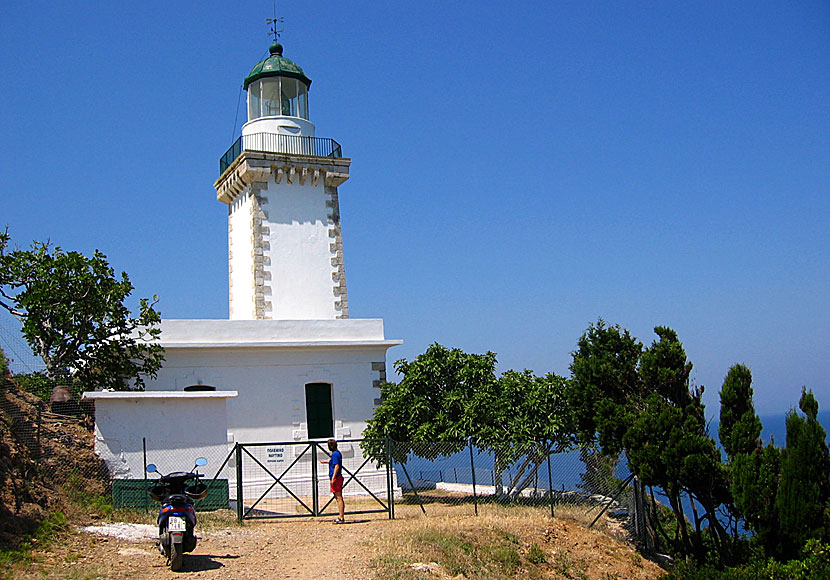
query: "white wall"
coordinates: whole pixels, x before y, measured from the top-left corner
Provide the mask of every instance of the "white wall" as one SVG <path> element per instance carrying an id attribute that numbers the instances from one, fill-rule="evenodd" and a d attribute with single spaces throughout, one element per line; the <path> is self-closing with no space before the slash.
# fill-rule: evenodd
<path id="1" fill-rule="evenodd" d="M 229 227 L 229 246 L 230 310 L 232 319 L 251 319 L 255 318 L 253 257 L 252 252 L 252 222 L 250 194 L 246 192 L 242 194 L 230 204 Z"/>
<path id="2" fill-rule="evenodd" d="M 360 437 L 367 421 L 372 415 L 379 389 L 372 385 L 381 379 L 388 348 L 401 344 L 401 340 L 386 340 L 382 319 L 339 319 L 335 320 L 162 320 L 160 342 L 165 349 L 165 360 L 155 379 L 146 378 L 147 391 L 182 391 L 184 387 L 199 383 L 237 392 L 239 396 L 228 402 L 228 428 L 237 442 L 306 440 L 305 383 L 324 382 L 333 384 L 333 417 L 338 430 L 334 435 L 339 438 Z"/>
<path id="3" fill-rule="evenodd" d="M 213 319 L 164 319 L 161 323 L 160 344 L 166 348 L 191 347 L 245 346 L 249 347 L 268 346 L 339 346 L 384 345 L 388 347 L 401 344 L 401 340 L 385 340 L 383 319 L 361 319 L 353 318 L 332 320 L 235 320 Z"/>
<path id="4" fill-rule="evenodd" d="M 333 415 L 337 439 L 361 437 L 367 419 L 372 416 L 375 398 L 379 397 L 379 391 L 372 383 L 378 379 L 378 372 L 373 370 L 372 363 L 385 361 L 387 345 L 370 347 L 261 347 L 255 348 L 235 347 L 167 348 L 165 362 L 156 379 L 147 382 L 147 390 L 180 390 L 189 385 L 200 383 L 213 386 L 220 390 L 234 390 L 240 394 L 228 403 L 227 428 L 235 442 L 291 441 L 308 439 L 305 400 L 305 384 L 315 381 L 333 384 Z"/>
<path id="5" fill-rule="evenodd" d="M 140 393 L 109 392 L 105 393 L 84 393 L 84 398 L 95 400 L 95 450 L 107 463 L 112 474 L 118 478 L 140 479 L 144 477 L 143 438 L 146 439 L 148 463 L 155 463 L 164 474 L 173 471 L 186 471 L 193 468 L 195 458 L 201 456 L 208 458 L 210 467 L 218 468 L 227 453 L 227 426 L 226 401 L 237 393 Z"/>
<path id="6" fill-rule="evenodd" d="M 261 223 L 264 261 L 266 301 L 265 317 L 275 319 L 336 319 L 340 313 L 334 304 L 340 298 L 334 294 L 336 266 L 331 263 L 338 253 L 332 247 L 336 240 L 328 234 L 333 225 L 327 220 L 332 211 L 325 203 L 331 198 L 325 191 L 324 180 L 319 178 L 315 186 L 309 178 L 302 185 L 297 178 L 292 184 L 285 178 L 279 184 L 270 180 L 267 188 L 257 193 L 264 216 Z M 251 194 L 246 190 L 230 205 L 229 234 L 231 293 L 231 319 L 256 319 L 254 265 L 253 256 L 254 242 Z"/>
<path id="7" fill-rule="evenodd" d="M 245 139 L 250 136 L 263 133 L 277 135 L 293 135 L 314 137 L 315 133 L 315 125 L 309 121 L 298 117 L 292 117 L 274 116 L 272 117 L 262 117 L 246 122 L 242 127 L 241 131 L 244 140 L 243 143 L 245 149 L 261 151 L 271 151 L 270 149 L 262 147 L 262 143 L 254 139 Z M 278 152 L 281 150 L 278 149 L 272 152 Z"/>
<path id="8" fill-rule="evenodd" d="M 285 178 L 278 184 L 274 181 L 269 182 L 267 190 L 260 192 L 262 208 L 268 217 L 262 220 L 269 232 L 264 238 L 268 243 L 264 252 L 266 259 L 265 271 L 270 271 L 270 282 L 272 310 L 269 317 L 276 319 L 334 319 L 341 313 L 333 307 L 337 298 L 333 293 L 334 282 L 331 275 L 338 269 L 330 263 L 337 254 L 329 247 L 336 239 L 329 237 L 328 215 L 332 212 L 325 204 L 329 197 L 324 190 L 324 180 L 320 179 L 315 186 L 309 179 L 302 186 L 297 179 L 292 185 Z"/>
<path id="9" fill-rule="evenodd" d="M 162 320 L 160 344 L 165 347 L 165 361 L 156 378 L 146 381 L 147 393 L 183 394 L 183 387 L 199 383 L 239 393 L 227 402 L 228 450 L 231 442 L 258 443 L 308 440 L 305 400 L 305 383 L 323 382 L 333 384 L 333 414 L 335 437 L 342 440 L 361 438 L 367 420 L 371 417 L 379 390 L 373 384 L 380 380 L 387 349 L 402 342 L 384 339 L 383 321 L 379 319 L 333 319 L 329 320 Z M 245 479 L 246 497 L 256 497 L 273 483 L 273 479 L 264 472 L 251 474 Z M 366 466 L 361 472 L 363 481 L 373 480 L 372 489 L 385 490 L 385 474 Z M 341 446 L 345 461 L 354 462 L 354 469 L 363 462 L 359 445 L 344 442 Z M 310 483 L 311 466 L 308 458 L 302 458 L 292 472 L 292 478 Z M 285 446 L 292 453 L 303 451 L 303 446 Z M 274 488 L 268 495 L 275 498 L 286 494 Z M 348 493 L 360 493 L 359 486 L 353 486 Z M 285 457 L 286 467 L 295 457 Z M 227 478 L 234 480 L 234 473 L 229 473 Z"/>

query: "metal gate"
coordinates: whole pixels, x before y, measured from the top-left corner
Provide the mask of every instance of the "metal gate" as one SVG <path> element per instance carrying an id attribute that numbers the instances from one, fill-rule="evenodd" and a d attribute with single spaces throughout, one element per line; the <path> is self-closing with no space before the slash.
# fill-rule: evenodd
<path id="1" fill-rule="evenodd" d="M 236 480 L 230 503 L 235 504 L 239 519 L 305 517 L 336 515 L 337 507 L 329 488 L 328 466 L 319 462 L 330 458 L 326 443 L 321 441 L 290 442 L 237 443 L 232 454 L 235 462 Z M 394 475 L 389 458 L 389 443 L 385 441 L 386 459 L 381 465 L 364 455 L 360 445 L 363 439 L 337 441 L 343 458 L 342 471 L 344 478 L 343 492 L 349 514 L 386 513 L 390 519 L 394 519 Z"/>

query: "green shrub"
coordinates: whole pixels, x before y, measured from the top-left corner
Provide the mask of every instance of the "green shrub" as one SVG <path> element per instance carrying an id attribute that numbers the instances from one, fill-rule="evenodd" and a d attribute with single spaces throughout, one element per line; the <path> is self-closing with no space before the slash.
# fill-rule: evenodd
<path id="1" fill-rule="evenodd" d="M 34 547 L 44 548 L 48 546 L 55 540 L 57 536 L 64 532 L 68 529 L 66 516 L 61 512 L 57 511 L 52 514 L 47 518 L 38 523 L 37 526 L 32 533 L 26 535 L 23 540 L 17 548 L 12 550 L 0 550 L 0 569 L 16 563 L 31 561 L 31 552 Z"/>
<path id="2" fill-rule="evenodd" d="M 38 371 L 30 373 L 18 373 L 12 376 L 14 380 L 20 388 L 36 396 L 45 401 L 50 399 L 55 382 L 48 378 L 46 374 Z"/>
<path id="3" fill-rule="evenodd" d="M 0 380 L 5 380 L 6 376 L 8 372 L 8 362 L 5 355 L 4 351 L 0 347 Z"/>
<path id="4" fill-rule="evenodd" d="M 527 559 L 530 562 L 534 564 L 542 564 L 546 562 L 547 558 L 545 552 L 536 544 L 532 544 L 528 550 Z"/>
<path id="5" fill-rule="evenodd" d="M 687 565 L 681 564 L 670 572 L 663 580 L 821 580 L 830 579 L 830 545 L 821 543 L 816 540 L 809 540 L 805 546 L 802 558 L 784 563 L 773 560 L 756 561 L 746 565 L 718 570 L 707 566 L 698 568 L 693 565 Z"/>
<path id="6" fill-rule="evenodd" d="M 66 497 L 72 504 L 85 511 L 93 511 L 104 516 L 110 515 L 113 510 L 112 498 L 110 494 L 101 494 L 90 492 L 86 487 L 85 477 L 76 470 L 73 470 L 67 475 L 66 480 L 62 487 Z"/>

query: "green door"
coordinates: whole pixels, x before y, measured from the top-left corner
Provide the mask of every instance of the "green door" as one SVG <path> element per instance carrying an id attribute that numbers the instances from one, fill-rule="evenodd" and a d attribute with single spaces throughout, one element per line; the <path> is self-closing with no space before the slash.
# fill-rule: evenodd
<path id="1" fill-rule="evenodd" d="M 308 439 L 333 438 L 332 385 L 327 383 L 310 383 L 305 385 L 306 403 L 306 413 L 308 428 Z"/>

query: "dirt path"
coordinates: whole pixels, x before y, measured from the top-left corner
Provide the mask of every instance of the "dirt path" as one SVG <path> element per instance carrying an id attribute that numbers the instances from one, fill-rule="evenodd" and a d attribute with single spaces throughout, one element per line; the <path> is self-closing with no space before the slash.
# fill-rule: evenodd
<path id="1" fill-rule="evenodd" d="M 143 524 L 146 539 L 133 541 L 89 534 L 79 531 L 70 534 L 67 541 L 35 555 L 34 563 L 17 567 L 6 577 L 71 580 L 216 579 L 251 580 L 289 579 L 302 580 L 376 580 L 398 573 L 398 568 L 388 568 L 389 555 L 412 568 L 434 566 L 439 555 L 430 543 L 411 541 L 424 535 L 435 538 L 448 537 L 467 539 L 514 537 L 516 549 L 527 555 L 532 543 L 544 550 L 547 559 L 536 567 L 535 577 L 554 578 L 583 578 L 587 580 L 655 580 L 664 573 L 655 564 L 640 557 L 631 545 L 620 540 L 625 534 L 618 522 L 604 520 L 594 529 L 588 529 L 583 508 L 561 508 L 553 520 L 545 510 L 486 506 L 477 517 L 465 506 L 430 506 L 430 514 L 424 518 L 415 506 L 399 506 L 397 520 L 388 520 L 383 514 L 353 515 L 347 525 L 333 525 L 330 518 L 303 518 L 251 521 L 239 526 L 230 518 L 207 521 L 199 533 L 199 544 L 193 553 L 185 555 L 183 569 L 172 573 L 150 537 L 155 532 L 151 526 Z M 425 570 L 419 573 L 409 569 L 404 576 L 445 580 L 456 577 L 446 571 Z M 376 569 L 376 549 L 388 558 Z"/>
<path id="2" fill-rule="evenodd" d="M 391 523 L 382 516 L 356 516 L 347 525 L 333 525 L 330 520 L 316 519 L 271 520 L 247 523 L 243 526 L 199 532 L 200 540 L 195 552 L 185 555 L 182 572 L 172 573 L 165 565 L 165 560 L 150 539 L 136 542 L 81 533 L 75 534 L 67 545 L 52 549 L 42 562 L 30 565 L 18 578 L 104 578 L 118 580 L 180 578 L 259 580 L 285 578 L 308 580 L 323 578 L 338 580 L 368 580 L 372 575 L 369 565 L 371 555 L 362 544 Z"/>

